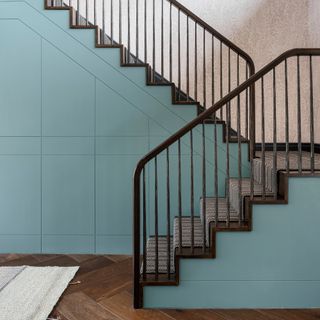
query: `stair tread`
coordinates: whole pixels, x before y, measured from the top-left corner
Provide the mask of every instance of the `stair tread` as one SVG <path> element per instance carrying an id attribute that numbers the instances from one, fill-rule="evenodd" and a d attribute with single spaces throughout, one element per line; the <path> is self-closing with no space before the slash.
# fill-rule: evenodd
<path id="1" fill-rule="evenodd" d="M 297 151 L 290 151 L 289 154 L 289 161 L 290 169 L 294 170 L 298 170 L 299 158 L 299 152 Z M 277 168 L 278 170 L 282 170 L 286 169 L 286 152 L 282 151 L 278 151 L 277 154 Z M 306 151 L 302 152 L 302 168 L 305 169 L 310 169 L 310 152 L 304 152 Z M 269 167 L 273 167 L 273 152 L 271 151 L 266 151 L 265 154 L 265 165 Z M 320 169 L 320 154 L 315 154 L 315 167 L 316 169 Z M 258 151 L 260 152 L 256 152 L 256 156 L 259 157 L 253 160 L 255 161 L 262 162 L 262 152 Z"/>
<path id="2" fill-rule="evenodd" d="M 168 252 L 167 247 L 167 236 L 158 236 L 158 273 L 167 273 Z M 147 242 L 146 259 L 146 273 L 155 273 L 156 269 L 156 260 L 155 262 L 156 254 L 156 238 L 153 236 L 148 238 Z M 171 250 L 170 257 L 170 274 L 175 272 L 174 260 L 173 239 L 174 238 L 170 237 L 170 244 Z M 143 269 L 143 265 L 141 266 L 141 273 Z"/>
<path id="3" fill-rule="evenodd" d="M 244 196 L 250 195 L 251 189 L 251 182 L 250 178 L 243 178 L 242 177 L 240 187 L 241 185 L 241 195 Z M 258 196 L 262 195 L 263 191 L 263 186 L 260 182 L 254 181 L 253 190 L 254 196 Z M 231 194 L 231 190 L 236 190 L 237 194 L 238 193 L 239 185 L 239 178 L 230 178 L 229 181 L 230 188 L 230 192 Z M 273 195 L 273 192 L 267 188 L 265 190 L 266 195 Z"/>
<path id="4" fill-rule="evenodd" d="M 182 230 L 182 247 L 191 247 L 191 231 L 192 221 L 191 217 L 183 217 L 181 218 Z M 194 217 L 194 247 L 202 247 L 203 245 L 203 226 L 200 217 Z M 180 241 L 179 234 L 180 236 L 179 223 L 179 219 L 177 216 L 174 220 L 174 247 L 176 248 L 180 247 Z"/>

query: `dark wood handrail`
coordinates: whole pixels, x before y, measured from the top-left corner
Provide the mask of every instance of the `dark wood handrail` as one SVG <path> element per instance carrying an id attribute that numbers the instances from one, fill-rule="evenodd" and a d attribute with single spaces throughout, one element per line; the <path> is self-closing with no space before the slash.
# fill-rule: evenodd
<path id="1" fill-rule="evenodd" d="M 254 91 L 255 83 L 285 60 L 294 56 L 320 56 L 320 48 L 301 48 L 299 48 L 286 51 L 264 67 L 224 97 L 223 98 L 175 133 L 141 159 L 137 165 L 134 174 L 133 180 L 134 194 L 133 198 L 134 214 L 133 230 L 134 234 L 134 304 L 135 308 L 141 306 L 140 283 L 140 232 L 140 184 L 141 174 L 144 167 L 149 161 L 176 142 L 187 133 L 207 119 L 214 113 L 230 102 L 236 97 L 246 90 L 248 89 L 252 91 L 251 99 L 255 100 Z M 254 150 L 254 140 L 255 134 L 254 130 L 255 124 L 255 118 L 254 109 L 250 114 L 250 159 L 253 160 Z"/>

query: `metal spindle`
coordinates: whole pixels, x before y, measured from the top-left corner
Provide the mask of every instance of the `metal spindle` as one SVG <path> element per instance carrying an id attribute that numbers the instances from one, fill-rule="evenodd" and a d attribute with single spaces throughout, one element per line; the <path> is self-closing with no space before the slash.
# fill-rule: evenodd
<path id="1" fill-rule="evenodd" d="M 314 141 L 314 107 L 313 88 L 313 66 L 312 57 L 310 54 L 309 59 L 309 65 L 310 85 L 310 145 L 310 160 L 311 172 L 314 173 L 315 167 L 315 160 Z"/>
<path id="2" fill-rule="evenodd" d="M 179 222 L 179 250 L 181 253 L 182 247 L 182 204 L 182 194 L 181 190 L 182 186 L 181 171 L 181 142 L 179 138 L 178 143 L 178 204 Z"/>
<path id="3" fill-rule="evenodd" d="M 178 100 L 180 100 L 181 88 L 181 35 L 180 28 L 181 30 L 180 23 L 180 7 L 178 10 Z"/>
<path id="4" fill-rule="evenodd" d="M 205 108 L 206 106 L 206 40 L 205 29 L 203 29 L 203 102 Z"/>
<path id="5" fill-rule="evenodd" d="M 164 0 L 161 0 L 161 80 L 163 83 L 164 79 Z"/>
<path id="6" fill-rule="evenodd" d="M 111 41 L 111 45 L 113 45 L 114 41 L 113 26 L 113 0 L 111 0 L 110 7 L 110 31 Z"/>
<path id="7" fill-rule="evenodd" d="M 245 136 L 247 140 L 249 137 L 249 106 L 248 101 L 249 101 L 248 97 L 249 91 L 250 90 L 246 89 L 246 94 L 245 111 L 246 120 L 245 123 Z M 248 63 L 246 63 L 246 79 L 247 81 L 249 76 L 248 71 Z"/>
<path id="8" fill-rule="evenodd" d="M 205 125 L 206 124 L 202 123 L 202 161 L 203 159 L 202 166 L 202 187 L 203 211 L 203 251 L 205 251 L 206 245 L 206 143 L 205 138 L 206 140 L 205 133 Z"/>
<path id="9" fill-rule="evenodd" d="M 230 93 L 231 89 L 231 51 L 229 46 L 228 51 L 228 93 Z M 230 102 L 229 102 L 226 107 L 226 116 L 228 123 L 231 129 L 231 123 L 230 106 Z M 230 136 L 228 134 L 227 136 L 228 140 Z M 229 133 L 230 135 L 230 131 L 229 129 Z M 229 111 L 227 110 L 228 108 L 229 110 Z"/>
<path id="10" fill-rule="evenodd" d="M 299 174 L 303 173 L 302 172 L 302 152 L 301 133 L 301 97 L 300 78 L 300 58 L 301 57 L 297 56 L 297 120 L 298 140 L 298 154 L 299 152 L 298 159 L 298 166 Z"/>
<path id="11" fill-rule="evenodd" d="M 169 79 L 171 83 L 172 81 L 172 4 L 170 1 L 170 19 L 169 26 L 170 30 L 169 35 L 170 39 L 169 40 Z"/>
<path id="12" fill-rule="evenodd" d="M 212 36 L 212 55 L 211 60 L 212 66 L 211 64 L 212 74 L 212 78 L 211 87 L 212 93 L 211 100 L 211 104 L 213 107 L 215 100 L 215 55 L 214 44 L 215 46 L 214 40 L 214 36 Z"/>
<path id="13" fill-rule="evenodd" d="M 189 16 L 187 16 L 187 29 L 186 33 L 187 33 L 186 37 L 187 37 L 186 60 L 187 80 L 186 78 L 187 84 L 187 101 L 189 101 L 190 91 L 190 77 L 189 60 Z"/>
<path id="14" fill-rule="evenodd" d="M 218 171 L 218 161 L 217 134 L 217 120 L 216 111 L 213 116 L 214 116 L 214 185 L 215 207 L 215 226 L 219 225 L 218 224 Z M 215 99 L 215 80 L 214 82 L 215 76 L 215 55 L 214 44 L 215 46 L 214 36 L 212 36 L 212 106 L 214 105 Z"/>
<path id="15" fill-rule="evenodd" d="M 226 106 L 226 182 L 227 180 L 226 187 L 226 199 L 227 207 L 226 224 L 228 228 L 230 221 L 230 168 L 229 149 L 229 140 L 230 134 L 229 130 L 230 126 L 229 121 L 229 113 L 230 109 L 229 106 L 229 102 Z"/>
<path id="16" fill-rule="evenodd" d="M 153 31 L 153 39 L 152 43 L 153 49 L 153 82 L 155 82 L 155 78 L 156 70 L 155 72 L 156 66 L 156 58 L 155 41 L 155 22 L 156 24 L 155 17 L 155 0 L 153 0 Z"/>
<path id="17" fill-rule="evenodd" d="M 144 3 L 144 60 L 146 64 L 147 62 L 147 52 L 148 52 L 147 48 L 148 44 L 147 39 L 147 0 L 145 0 Z"/>
<path id="18" fill-rule="evenodd" d="M 286 172 L 289 173 L 290 169 L 290 162 L 289 151 L 290 153 L 289 146 L 289 103 L 288 84 L 288 70 L 287 59 L 285 59 L 285 128 L 286 152 Z"/>
<path id="19" fill-rule="evenodd" d="M 276 71 L 274 67 L 273 72 L 273 180 L 272 178 L 274 198 L 276 199 L 277 197 L 277 102 L 276 81 Z"/>
<path id="20" fill-rule="evenodd" d="M 261 80 L 261 160 L 262 164 L 261 169 L 262 189 L 262 198 L 265 199 L 266 195 L 266 174 L 265 169 L 266 171 L 265 162 L 265 108 L 264 81 L 264 77 L 262 77 Z"/>
<path id="21" fill-rule="evenodd" d="M 240 108 L 241 104 L 241 99 L 240 94 L 238 94 L 237 99 L 237 128 L 238 148 L 238 176 L 239 202 L 239 209 L 240 207 L 239 215 L 240 219 L 239 220 L 239 225 L 244 220 L 242 206 L 242 200 L 241 196 L 242 192 L 242 162 L 241 141 L 241 112 Z M 239 53 L 237 56 L 237 86 L 239 86 L 240 80 L 240 72 L 239 67 L 240 69 Z"/>
<path id="22" fill-rule="evenodd" d="M 194 248 L 194 172 L 193 153 L 193 133 L 191 129 L 190 134 L 190 168 L 191 186 L 190 190 L 191 212 L 191 251 L 193 254 Z"/>
<path id="23" fill-rule="evenodd" d="M 96 1 L 98 0 L 94 0 L 94 25 L 97 26 L 97 12 L 96 14 L 97 10 L 97 6 Z M 70 7 L 70 2 L 69 5 Z"/>
<path id="24" fill-rule="evenodd" d="M 198 68 L 197 63 L 198 59 L 197 54 L 197 22 L 195 22 L 195 53 L 195 68 L 194 73 L 195 71 L 194 82 L 194 92 L 196 102 L 198 100 L 197 95 L 198 77 Z"/>
<path id="25" fill-rule="evenodd" d="M 158 277 L 158 271 L 159 255 L 158 236 L 158 175 L 157 162 L 157 158 L 156 156 L 154 161 L 155 169 L 155 274 L 156 280 Z"/>
<path id="26" fill-rule="evenodd" d="M 122 0 L 119 0 L 119 43 L 121 46 L 122 42 Z"/>
<path id="27" fill-rule="evenodd" d="M 130 63 L 131 50 L 130 45 L 131 47 L 130 34 L 131 34 L 130 29 L 130 23 L 131 25 L 130 16 L 130 0 L 128 0 L 127 3 L 127 12 L 128 16 L 127 18 L 128 26 L 127 30 L 128 36 L 128 41 L 127 58 L 127 63 Z"/>
<path id="28" fill-rule="evenodd" d="M 76 24 L 79 25 L 80 23 L 80 0 L 77 0 L 77 9 L 76 20 Z"/>
<path id="29" fill-rule="evenodd" d="M 222 99 L 223 95 L 223 62 L 222 45 L 222 41 L 220 41 L 220 99 Z M 224 107 L 220 108 L 220 120 L 223 120 L 223 108 Z"/>
<path id="30" fill-rule="evenodd" d="M 89 10 L 88 4 L 88 0 L 86 0 L 86 26 L 90 25 L 89 24 L 88 10 Z"/>
<path id="31" fill-rule="evenodd" d="M 146 221 L 147 217 L 146 210 L 146 185 L 145 166 L 143 169 L 143 278 L 145 279 L 146 275 L 146 271 L 147 263 L 146 258 L 147 246 L 147 225 Z"/>
<path id="32" fill-rule="evenodd" d="M 102 5 L 102 31 L 101 29 L 102 34 L 101 38 L 102 38 L 102 42 L 100 38 L 100 40 L 103 45 L 105 44 L 105 37 L 106 31 L 105 12 L 105 0 L 103 0 Z"/>
<path id="33" fill-rule="evenodd" d="M 171 255 L 171 239 L 170 234 L 171 226 L 170 221 L 171 217 L 170 208 L 170 175 L 169 156 L 169 148 L 167 148 L 166 151 L 167 172 L 167 270 L 168 278 L 170 278 Z"/>
<path id="34" fill-rule="evenodd" d="M 139 0 L 136 0 L 136 63 L 138 63 L 139 59 Z"/>

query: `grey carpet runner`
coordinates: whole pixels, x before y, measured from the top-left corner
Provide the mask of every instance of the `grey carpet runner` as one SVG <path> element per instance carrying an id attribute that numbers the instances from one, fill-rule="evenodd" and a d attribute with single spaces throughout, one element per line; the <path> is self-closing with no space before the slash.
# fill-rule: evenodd
<path id="1" fill-rule="evenodd" d="M 230 221 L 238 221 L 242 209 L 243 198 L 250 195 L 250 178 L 231 178 L 226 182 L 229 186 L 229 203 L 226 198 L 221 197 L 217 198 L 213 197 L 208 197 L 204 199 L 200 199 L 200 215 L 194 218 L 194 247 L 203 247 L 204 229 L 206 233 L 206 247 L 209 247 L 210 224 L 214 223 L 217 217 L 219 221 L 225 222 L 227 217 L 227 212 L 230 211 Z M 263 188 L 263 161 L 261 158 L 261 152 L 256 152 L 256 158 L 253 162 L 254 192 L 254 196 L 260 196 L 264 193 L 266 197 L 273 197 L 275 192 L 274 188 L 273 159 L 273 152 L 265 152 L 264 170 L 265 174 L 265 185 Z M 170 237 L 170 273 L 175 273 L 174 256 L 175 250 L 180 247 L 187 248 L 191 248 L 191 217 L 182 217 L 180 226 L 179 218 L 175 217 L 173 227 L 173 237 Z M 158 250 L 159 254 L 158 261 L 158 273 L 168 273 L 168 250 L 167 239 L 164 235 L 158 238 Z M 155 237 L 150 237 L 147 242 L 146 262 L 146 273 L 153 274 L 156 270 L 156 242 Z M 289 167 L 291 171 L 295 171 L 299 169 L 299 161 L 300 157 L 298 152 L 289 152 Z M 286 169 L 287 160 L 286 153 L 282 151 L 277 151 L 277 171 Z M 307 171 L 311 169 L 310 152 L 302 152 L 302 156 L 301 169 Z M 315 170 L 320 170 L 320 154 L 315 154 Z M 180 230 L 182 230 L 182 236 L 180 236 Z"/>

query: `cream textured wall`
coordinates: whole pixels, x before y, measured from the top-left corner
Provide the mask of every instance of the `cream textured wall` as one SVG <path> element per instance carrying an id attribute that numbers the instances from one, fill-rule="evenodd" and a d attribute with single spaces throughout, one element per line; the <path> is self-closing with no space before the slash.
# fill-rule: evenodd
<path id="1" fill-rule="evenodd" d="M 288 49 L 300 47 L 320 47 L 320 0 L 229 0 L 225 1 L 217 0 L 203 0 L 199 1 L 187 0 L 179 1 L 244 50 L 253 58 L 257 70 Z M 301 66 L 302 86 L 302 137 L 303 141 L 309 141 L 309 92 L 307 86 L 309 82 L 308 67 L 308 61 L 302 61 Z M 290 66 L 291 75 L 289 87 L 290 113 L 291 122 L 296 126 L 296 89 L 295 76 L 296 70 L 294 60 Z M 283 128 L 284 118 L 283 105 L 284 101 L 283 94 L 283 79 L 279 79 L 278 102 L 279 108 L 278 120 L 279 140 L 284 140 L 284 132 Z M 320 111 L 320 96 L 318 90 L 314 90 L 316 137 L 317 142 L 320 143 Z M 272 92 L 270 79 L 268 80 L 266 94 L 267 98 L 266 105 L 267 123 L 272 124 L 271 102 L 268 98 Z M 314 88 L 319 88 L 320 80 L 319 58 L 314 58 Z M 295 130 L 291 130 L 291 139 L 296 140 Z M 272 134 L 267 134 L 267 140 L 272 140 Z M 260 96 L 257 92 L 257 100 L 260 101 Z M 260 126 L 260 119 L 257 119 L 257 125 Z M 259 102 L 256 106 L 259 110 Z"/>

